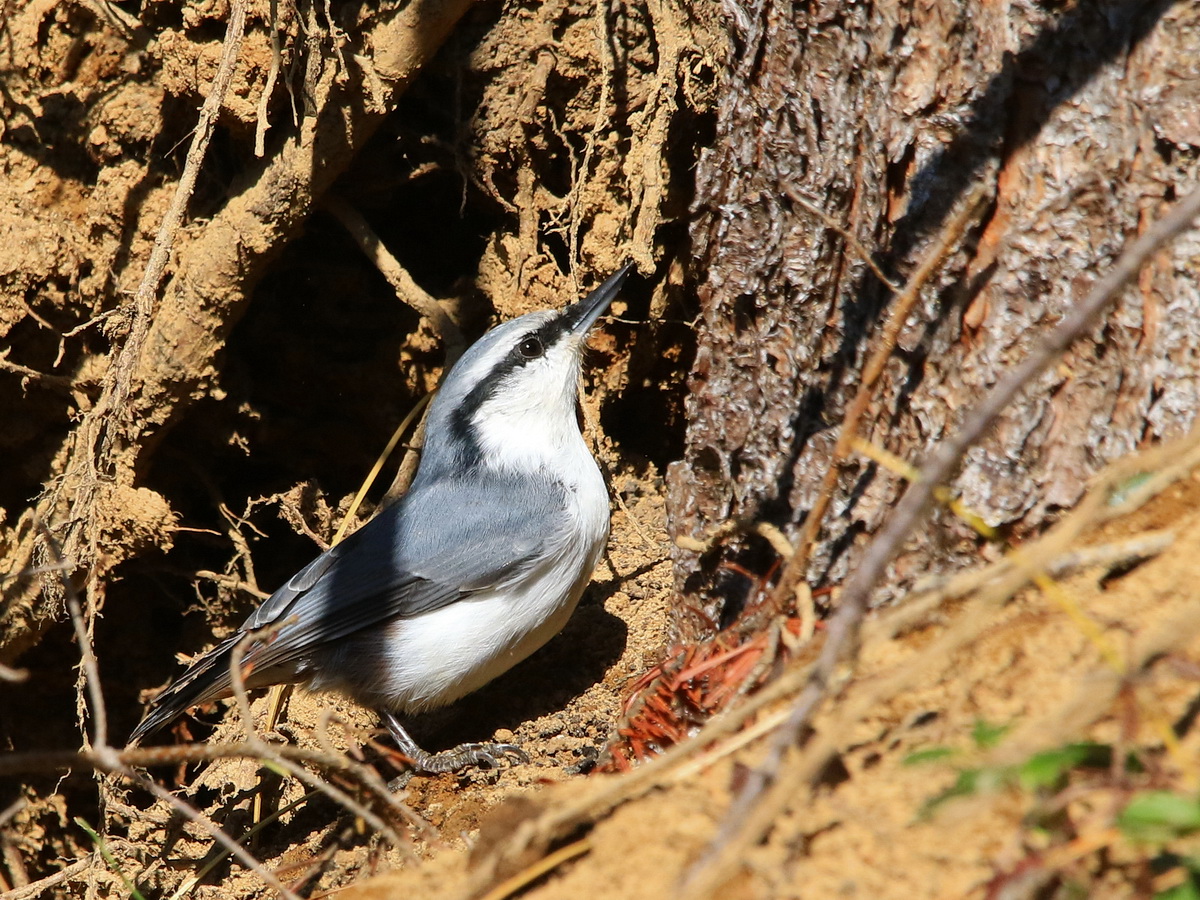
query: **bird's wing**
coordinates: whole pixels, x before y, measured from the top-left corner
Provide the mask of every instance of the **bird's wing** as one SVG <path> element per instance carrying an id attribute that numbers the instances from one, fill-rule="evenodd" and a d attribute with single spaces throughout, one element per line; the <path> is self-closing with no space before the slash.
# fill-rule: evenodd
<path id="1" fill-rule="evenodd" d="M 239 632 L 196 660 L 173 684 L 155 698 L 148 713 L 129 740 L 138 741 L 194 705 L 227 695 L 231 690 L 231 651 L 247 632 L 274 625 L 274 633 L 245 647 L 242 670 L 251 686 L 291 680 L 318 647 L 389 620 L 427 612 L 518 577 L 554 548 L 550 545 L 566 526 L 562 488 L 548 482 L 530 491 L 517 485 L 489 484 L 483 487 L 445 481 L 415 489 L 400 503 L 303 568 L 248 618 Z"/>
<path id="2" fill-rule="evenodd" d="M 419 615 L 517 577 L 547 552 L 547 535 L 555 535 L 565 524 L 559 486 L 545 483 L 531 504 L 528 492 L 515 485 L 489 484 L 486 490 L 447 480 L 419 489 L 301 570 L 260 607 L 242 626 L 242 632 L 276 624 L 277 633 L 247 654 L 247 661 L 268 667 L 302 661 L 313 648 L 391 619 Z"/>

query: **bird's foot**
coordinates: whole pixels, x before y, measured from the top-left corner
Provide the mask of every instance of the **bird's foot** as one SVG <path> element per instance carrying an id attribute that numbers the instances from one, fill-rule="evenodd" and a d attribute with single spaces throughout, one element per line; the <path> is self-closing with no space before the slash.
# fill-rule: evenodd
<path id="1" fill-rule="evenodd" d="M 380 715 L 400 750 L 412 761 L 414 771 L 429 774 L 438 774 L 457 771 L 473 766 L 499 769 L 506 760 L 513 764 L 530 762 L 529 757 L 518 745 L 506 743 L 464 743 L 450 750 L 433 753 L 421 749 L 407 732 L 393 713 L 382 711 Z"/>
<path id="2" fill-rule="evenodd" d="M 473 766 L 500 769 L 504 760 L 513 763 L 529 763 L 529 756 L 519 746 L 507 743 L 464 743 L 452 749 L 435 753 L 418 750 L 415 754 L 404 751 L 413 761 L 414 768 L 421 772 L 435 774 L 458 771 Z"/>

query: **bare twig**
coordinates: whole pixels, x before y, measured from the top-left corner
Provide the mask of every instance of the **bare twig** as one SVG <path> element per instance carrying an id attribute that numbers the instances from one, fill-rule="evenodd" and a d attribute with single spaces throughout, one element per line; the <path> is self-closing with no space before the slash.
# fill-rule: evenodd
<path id="1" fill-rule="evenodd" d="M 699 863 L 690 870 L 685 882 L 701 896 L 721 882 L 739 849 L 757 842 L 770 822 L 753 821 L 758 804 L 783 784 L 777 780 L 785 758 L 796 744 L 831 683 L 838 664 L 856 652 L 861 624 L 868 608 L 868 598 L 890 561 L 927 516 L 936 489 L 950 478 L 967 449 L 979 440 L 1013 399 L 1091 325 L 1154 253 L 1187 228 L 1200 212 L 1200 188 L 1196 188 L 1135 241 L 1081 303 L 1071 309 L 1018 366 L 1011 370 L 967 417 L 960 429 L 937 444 L 921 468 L 919 480 L 911 484 L 877 537 L 873 540 L 845 584 L 839 607 L 829 621 L 825 645 L 785 724 L 777 732 L 765 762 L 748 777 L 746 784 L 727 813 L 718 834 Z"/>
<path id="2" fill-rule="evenodd" d="M 834 493 L 841 466 L 849 455 L 858 432 L 859 423 L 873 396 L 876 384 L 893 352 L 901 330 L 920 295 L 921 290 L 957 245 L 974 218 L 988 188 L 981 184 L 969 196 L 958 213 L 942 230 L 940 235 L 891 307 L 888 320 L 879 341 L 862 371 L 859 388 L 845 412 L 834 450 L 814 504 L 808 512 L 794 553 L 785 565 L 768 606 L 773 611 L 781 610 L 794 594 L 795 583 L 804 576 L 813 546 Z M 804 204 L 803 198 L 796 196 L 791 199 Z"/>
<path id="3" fill-rule="evenodd" d="M 107 735 L 107 712 L 103 697 L 96 658 L 77 593 L 70 579 L 65 573 L 67 566 L 57 539 L 40 519 L 36 523 L 42 535 L 45 545 L 53 560 L 55 569 L 59 572 L 65 594 L 66 603 L 80 649 L 83 679 L 89 696 L 93 728 L 91 745 L 101 752 L 108 748 Z"/>
<path id="4" fill-rule="evenodd" d="M 6 371 L 21 375 L 24 379 L 45 387 L 63 391 L 72 391 L 76 386 L 75 380 L 68 376 L 46 373 L 11 361 L 7 358 L 11 348 L 7 348 L 0 352 L 0 371 Z"/>
<path id="5" fill-rule="evenodd" d="M 255 584 L 244 581 L 233 575 L 219 573 L 209 570 L 197 570 L 193 573 L 196 578 L 208 580 L 225 587 L 240 591 L 254 597 L 260 601 L 268 599 L 271 594 L 258 588 Z"/>
<path id="6" fill-rule="evenodd" d="M 328 195 L 323 205 L 343 226 L 393 288 L 398 298 L 428 321 L 440 338 L 445 352 L 444 376 L 466 349 L 466 342 L 460 330 L 441 302 L 424 291 L 386 247 L 363 216 L 345 200 L 335 195 Z M 429 399 L 428 394 L 402 422 L 361 487 L 338 533 L 339 539 L 343 535 L 360 503 L 402 435 L 408 430 L 415 415 L 424 408 Z M 380 509 L 390 506 L 404 493 L 414 474 L 418 456 L 416 452 L 409 452 L 402 461 L 398 472 L 380 504 Z M 418 445 L 423 441 L 424 423 L 423 418 L 417 426 L 414 443 Z"/>
<path id="7" fill-rule="evenodd" d="M 433 396 L 432 392 L 423 396 L 398 425 L 388 443 L 380 454 L 352 501 L 333 539 L 333 545 L 337 545 L 344 537 L 358 510 L 378 475 L 403 436 L 424 411 Z M 388 492 L 390 496 L 395 489 L 398 498 L 408 486 L 407 481 L 398 491 L 394 482 Z M 386 498 L 381 507 L 388 505 Z"/>
<path id="8" fill-rule="evenodd" d="M 343 791 L 289 761 L 277 752 L 278 746 L 266 743 L 256 731 L 242 671 L 242 660 L 247 647 L 255 641 L 268 641 L 282 627 L 291 623 L 290 619 L 246 633 L 236 642 L 231 652 L 229 667 L 233 692 L 242 720 L 246 747 L 252 754 L 280 772 L 290 775 L 314 789 L 326 794 L 337 803 L 362 819 L 399 849 L 409 850 L 407 844 L 394 829 L 381 818 Z M 378 782 L 371 785 L 375 794 L 391 801 L 390 795 L 381 779 L 371 779 L 365 766 L 359 778 Z"/>
<path id="9" fill-rule="evenodd" d="M 90 768 L 105 772 L 123 773 L 123 768 L 167 768 L 222 759 L 261 759 L 259 752 L 243 742 L 230 743 L 191 744 L 151 747 L 129 747 L 118 750 L 114 748 L 111 755 L 98 754 L 95 749 L 0 753 L 0 777 L 24 774 L 61 772 L 79 768 Z M 283 744 L 270 748 L 279 757 L 346 775 L 374 792 L 373 785 L 381 782 L 366 765 L 359 764 L 342 755 L 334 755 L 289 744 Z"/>
<path id="10" fill-rule="evenodd" d="M 107 743 L 107 714 L 100 685 L 98 667 L 77 593 L 65 574 L 63 578 L 67 605 L 80 647 L 85 682 L 89 695 L 93 727 L 91 753 L 98 764 L 93 766 L 97 772 L 119 774 L 133 781 L 159 798 L 167 802 L 185 816 L 200 825 L 244 864 L 290 900 L 299 899 L 263 867 L 260 863 L 206 816 L 150 779 L 131 770 L 120 760 L 120 754 Z M 63 564 L 63 559 L 56 540 L 46 527 L 39 521 L 46 545 L 58 564 Z"/>
<path id="11" fill-rule="evenodd" d="M 465 349 L 465 341 L 460 330 L 441 303 L 422 289 L 382 242 L 366 220 L 358 211 L 341 197 L 331 194 L 324 199 L 324 207 L 335 216 L 393 288 L 398 298 L 428 320 L 442 341 L 446 355 L 445 370 L 449 370 Z"/>
<path id="12" fill-rule="evenodd" d="M 127 769 L 118 768 L 113 771 L 125 776 L 161 800 L 167 803 L 182 815 L 202 828 L 240 862 L 288 900 L 300 900 L 297 896 L 278 880 L 276 876 L 265 868 L 261 862 L 203 813 L 191 805 L 149 778 Z"/>
<path id="13" fill-rule="evenodd" d="M 493 888 L 483 895 L 479 900 L 505 900 L 564 863 L 590 851 L 592 844 L 591 839 L 585 837 L 533 862 L 522 870 Z"/>
<path id="14" fill-rule="evenodd" d="M 1083 569 L 1101 568 L 1108 571 L 1125 565 L 1157 556 L 1174 542 L 1176 535 L 1171 531 L 1155 531 L 1135 535 L 1127 539 L 1074 549 L 1050 561 L 1044 568 L 1044 573 L 1055 579 Z M 935 608 L 948 600 L 960 598 L 976 591 L 984 585 L 1010 573 L 1014 567 L 1012 560 L 1006 557 L 986 566 L 949 576 L 931 576 L 918 582 L 905 599 L 904 607 L 909 610 L 917 603 L 929 608 Z"/>
<path id="15" fill-rule="evenodd" d="M 827 227 L 843 238 L 854 252 L 868 267 L 877 278 L 894 293 L 900 293 L 903 288 L 886 275 L 871 253 L 850 230 L 839 224 L 833 217 L 814 201 L 806 197 L 792 184 L 785 182 L 781 187 L 787 197 L 821 220 Z"/>
<path id="16" fill-rule="evenodd" d="M 269 0 L 269 24 L 271 43 L 271 62 L 265 83 L 260 96 L 256 112 L 255 146 L 254 151 L 256 156 L 261 158 L 265 153 L 265 137 L 269 126 L 269 103 L 281 68 L 282 50 L 279 34 L 280 30 L 278 0 Z"/>
<path id="17" fill-rule="evenodd" d="M 24 797 L 19 797 L 0 812 L 0 828 L 2 828 L 18 814 L 28 805 L 28 801 Z"/>
<path id="18" fill-rule="evenodd" d="M 245 0 L 231 0 L 229 17 L 220 60 L 212 85 L 201 108 L 181 177 L 159 229 L 141 281 L 134 295 L 134 317 L 130 332 L 118 356 L 112 375 L 110 398 L 106 404 L 97 403 L 97 408 L 121 410 L 131 388 L 131 378 L 149 330 L 155 301 L 174 242 L 191 197 L 225 97 L 232 81 L 244 34 L 245 20 Z"/>
<path id="19" fill-rule="evenodd" d="M 47 896 L 50 889 L 83 875 L 93 864 L 93 859 L 88 855 L 43 878 L 25 885 L 19 886 L 0 895 L 0 900 L 32 900 L 36 898 Z"/>

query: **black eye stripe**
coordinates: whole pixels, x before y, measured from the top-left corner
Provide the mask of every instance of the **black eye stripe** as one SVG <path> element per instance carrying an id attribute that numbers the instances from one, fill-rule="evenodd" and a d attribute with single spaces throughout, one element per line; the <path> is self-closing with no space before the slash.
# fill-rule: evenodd
<path id="1" fill-rule="evenodd" d="M 563 323 L 562 316 L 557 316 L 545 322 L 534 331 L 526 333 L 493 368 L 487 376 L 480 379 L 450 416 L 450 427 L 455 438 L 463 447 L 470 448 L 467 453 L 469 458 L 478 459 L 480 451 L 471 427 L 472 417 L 495 392 L 507 376 L 528 362 L 519 352 L 519 344 L 530 338 L 536 338 L 541 342 L 543 356 L 547 347 L 553 347 L 569 329 Z"/>

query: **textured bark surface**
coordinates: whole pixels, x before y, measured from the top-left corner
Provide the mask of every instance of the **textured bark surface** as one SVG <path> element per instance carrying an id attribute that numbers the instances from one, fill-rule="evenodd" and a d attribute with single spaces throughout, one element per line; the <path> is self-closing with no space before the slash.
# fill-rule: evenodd
<path id="1" fill-rule="evenodd" d="M 794 537 L 828 466 L 839 422 L 892 296 L 842 236 L 792 199 L 799 195 L 813 201 L 865 245 L 894 280 L 903 283 L 968 192 L 983 182 L 990 198 L 961 245 L 921 294 L 859 429 L 862 436 L 913 463 L 1087 289 L 1127 242 L 1200 177 L 1200 70 L 1189 48 L 1200 45 L 1200 8 L 1186 3 L 1109 2 L 1047 7 L 934 0 L 918 4 L 765 3 L 739 16 L 715 145 L 699 165 L 693 236 L 702 311 L 699 349 L 690 379 L 686 452 L 668 474 L 671 533 L 697 538 L 728 519 L 767 520 Z M 1035 531 L 1076 500 L 1101 463 L 1181 430 L 1192 421 L 1200 394 L 1200 276 L 1196 262 L 1200 238 L 1193 232 L 1162 253 L 1101 326 L 1009 410 L 987 441 L 970 453 L 955 487 L 985 519 L 1021 535 Z M 813 586 L 841 579 L 901 489 L 896 476 L 854 457 L 844 467 L 807 574 Z M 729 620 L 747 600 L 747 584 L 718 578 L 730 560 L 761 576 L 775 559 L 761 538 L 741 538 L 703 555 L 676 550 L 677 581 L 705 593 L 704 609 L 713 621 Z M 953 567 L 975 551 L 967 529 L 943 517 L 930 536 L 917 536 L 892 568 L 891 591 L 932 569 Z"/>

